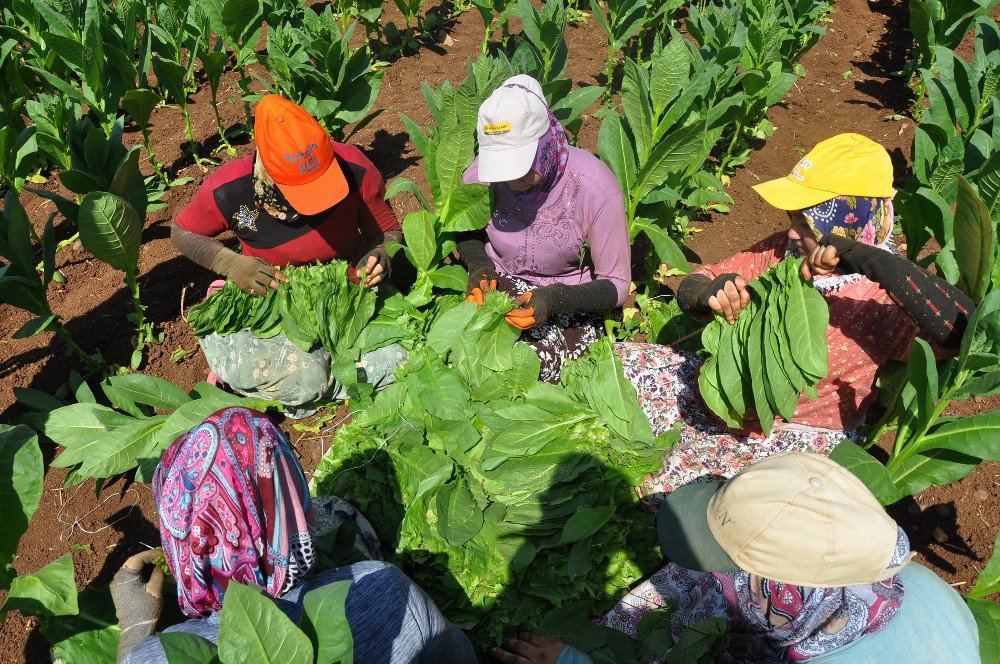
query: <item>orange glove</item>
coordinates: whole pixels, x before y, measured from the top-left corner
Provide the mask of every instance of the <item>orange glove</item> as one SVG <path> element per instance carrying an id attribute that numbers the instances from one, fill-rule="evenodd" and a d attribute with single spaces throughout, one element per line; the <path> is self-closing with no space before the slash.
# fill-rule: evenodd
<path id="1" fill-rule="evenodd" d="M 522 330 L 526 330 L 534 326 L 536 323 L 534 306 L 528 304 L 530 301 L 534 291 L 530 291 L 521 295 L 513 300 L 519 307 L 509 312 L 505 317 L 509 324 Z"/>
<path id="2" fill-rule="evenodd" d="M 478 306 L 482 306 L 485 301 L 485 295 L 497 288 L 497 279 L 486 279 L 487 275 L 484 274 L 478 285 L 470 289 L 467 299 L 468 302 L 475 302 Z"/>

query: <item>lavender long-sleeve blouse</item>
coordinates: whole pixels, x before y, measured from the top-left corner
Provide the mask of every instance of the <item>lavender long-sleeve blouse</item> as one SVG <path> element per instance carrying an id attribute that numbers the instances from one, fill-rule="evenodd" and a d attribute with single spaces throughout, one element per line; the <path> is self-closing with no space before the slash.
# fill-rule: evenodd
<path id="1" fill-rule="evenodd" d="M 494 208 L 486 229 L 488 237 L 486 251 L 499 271 L 541 286 L 556 283 L 575 285 L 605 278 L 615 285 L 618 295 L 617 305 L 621 306 L 627 297 L 631 278 L 629 238 L 622 193 L 618 182 L 604 163 L 587 151 L 570 146 L 567 169 L 549 194 L 539 203 L 522 202 L 505 185 L 493 184 Z M 464 172 L 463 181 L 468 184 L 478 182 L 478 159 Z M 591 261 L 582 261 L 583 245 L 589 245 Z"/>

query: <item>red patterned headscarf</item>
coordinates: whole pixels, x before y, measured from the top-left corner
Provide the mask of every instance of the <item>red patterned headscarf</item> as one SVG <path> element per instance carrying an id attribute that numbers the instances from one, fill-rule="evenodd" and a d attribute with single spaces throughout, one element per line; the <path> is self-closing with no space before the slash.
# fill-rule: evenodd
<path id="1" fill-rule="evenodd" d="M 193 617 L 221 609 L 225 592 L 230 580 L 261 587 L 274 598 L 283 595 L 310 569 L 314 558 L 312 539 L 313 511 L 304 474 L 289 445 L 287 438 L 264 414 L 244 408 L 230 408 L 216 412 L 198 426 L 176 439 L 168 448 L 154 474 L 153 490 L 165 558 L 178 584 L 178 597 L 182 612 Z"/>

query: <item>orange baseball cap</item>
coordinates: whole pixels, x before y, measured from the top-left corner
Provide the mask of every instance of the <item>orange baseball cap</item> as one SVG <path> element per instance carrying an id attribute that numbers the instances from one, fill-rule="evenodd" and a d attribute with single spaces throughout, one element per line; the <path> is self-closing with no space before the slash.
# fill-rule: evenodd
<path id="1" fill-rule="evenodd" d="M 254 130 L 258 153 L 264 167 L 288 202 L 300 215 L 313 215 L 333 207 L 347 196 L 349 189 L 346 178 L 336 159 L 333 145 L 327 131 L 302 107 L 277 95 L 270 94 L 263 97 L 256 108 Z"/>

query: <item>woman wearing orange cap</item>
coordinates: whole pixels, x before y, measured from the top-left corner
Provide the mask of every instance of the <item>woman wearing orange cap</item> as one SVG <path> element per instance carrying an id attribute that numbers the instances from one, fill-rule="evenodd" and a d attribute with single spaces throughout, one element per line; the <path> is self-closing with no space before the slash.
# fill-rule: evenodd
<path id="1" fill-rule="evenodd" d="M 818 144 L 787 176 L 754 187 L 764 200 L 788 214 L 790 227 L 723 261 L 697 269 L 680 284 L 677 295 L 681 309 L 694 317 L 723 316 L 732 324 L 751 300 L 746 284 L 787 256 L 806 256 L 801 273 L 823 295 L 829 307 L 828 348 L 828 375 L 817 384 L 818 399 L 801 398 L 790 423 L 778 421 L 766 439 L 755 422 L 747 420 L 745 431 L 730 431 L 707 410 L 696 388 L 700 359 L 694 355 L 648 344 L 619 344 L 627 375 L 636 386 L 642 406 L 658 434 L 681 419 L 682 431 L 679 443 L 663 460 L 663 469 L 646 478 L 639 492 L 654 503 L 676 488 L 701 477 L 727 477 L 756 460 L 782 451 L 812 451 L 827 454 L 839 443 L 853 436 L 877 396 L 875 380 L 890 360 L 906 360 L 916 335 L 929 339 L 942 354 L 957 349 L 975 305 L 958 289 L 898 255 L 892 243 L 892 163 L 883 147 L 858 134 L 841 134 Z"/>
<path id="2" fill-rule="evenodd" d="M 177 249 L 196 263 L 224 276 L 244 291 L 260 296 L 286 280 L 278 268 L 344 259 L 364 272 L 365 286 L 374 286 L 390 278 L 390 259 L 385 247 L 388 242 L 400 242 L 402 236 L 398 219 L 385 199 L 385 185 L 381 174 L 357 147 L 334 142 L 320 124 L 301 107 L 276 95 L 266 95 L 257 106 L 254 125 L 256 153 L 224 165 L 207 178 L 171 226 L 171 240 Z M 282 336 L 259 341 L 247 332 L 222 337 L 212 335 L 201 342 L 211 369 L 239 392 L 277 400 L 290 407 L 332 400 L 340 387 L 330 377 L 329 357 L 321 350 L 303 354 Z M 367 379 L 377 384 L 379 377 L 389 375 L 403 352 L 395 345 L 368 364 Z M 228 248 L 215 238 L 228 230 L 240 241 L 240 252 Z M 304 406 L 298 413 L 305 415 L 312 409 Z M 286 361 L 293 353 L 301 362 Z"/>

